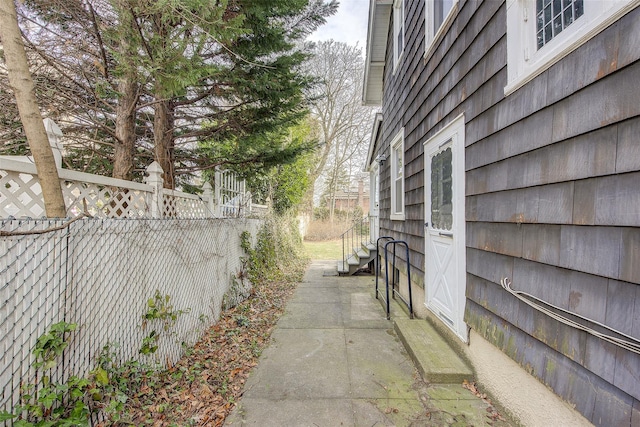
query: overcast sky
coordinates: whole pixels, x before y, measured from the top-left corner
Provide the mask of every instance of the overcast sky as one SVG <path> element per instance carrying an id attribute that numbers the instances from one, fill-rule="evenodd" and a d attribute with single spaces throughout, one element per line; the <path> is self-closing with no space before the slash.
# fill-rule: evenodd
<path id="1" fill-rule="evenodd" d="M 339 7 L 337 13 L 327 19 L 327 23 L 311 35 L 310 39 L 316 41 L 322 41 L 332 39 L 352 45 L 358 44 L 364 51 L 366 46 L 366 37 L 368 21 L 368 12 L 369 0 L 339 0 Z"/>

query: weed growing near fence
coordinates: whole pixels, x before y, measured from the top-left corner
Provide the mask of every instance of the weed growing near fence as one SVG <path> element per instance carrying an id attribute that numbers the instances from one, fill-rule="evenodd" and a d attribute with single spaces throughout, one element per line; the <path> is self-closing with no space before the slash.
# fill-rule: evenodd
<path id="1" fill-rule="evenodd" d="M 160 322 L 163 330 L 166 334 L 174 326 L 180 316 L 190 312 L 190 309 L 178 310 L 170 302 L 171 299 L 169 295 L 162 295 L 158 289 L 153 297 L 147 301 L 148 310 L 143 316 L 142 329 L 145 330 L 150 323 Z M 154 329 L 144 338 L 139 353 L 145 355 L 149 355 L 155 353 L 158 348 L 158 342 L 160 338 L 160 334 Z"/>
<path id="2" fill-rule="evenodd" d="M 135 394 L 143 387 L 147 386 L 147 379 L 160 369 L 161 366 L 141 363 L 133 359 L 118 365 L 116 355 L 111 345 L 107 345 L 103 349 L 98 359 L 96 368 L 91 373 L 91 387 L 88 393 L 91 399 L 93 412 L 100 412 L 115 424 L 127 419 L 122 414 L 131 395 Z"/>
<path id="3" fill-rule="evenodd" d="M 77 325 L 61 322 L 51 326 L 50 330 L 39 337 L 32 352 L 35 359 L 32 365 L 36 372 L 36 383 L 26 383 L 21 388 L 21 405 L 14 408 L 13 413 L 0 411 L 0 421 L 14 420 L 13 427 L 61 427 L 88 426 L 90 413 L 100 412 L 114 421 L 119 422 L 129 396 L 137 393 L 144 386 L 148 387 L 147 380 L 159 369 L 159 365 L 154 366 L 131 360 L 119 366 L 115 361 L 115 355 L 109 345 L 104 347 L 98 359 L 96 367 L 87 378 L 72 376 L 64 382 L 52 382 L 50 371 L 57 367 L 61 356 L 68 345 L 69 333 L 76 330 Z M 146 328 L 149 324 L 160 323 L 163 332 L 152 331 L 144 338 L 139 352 L 145 356 L 157 352 L 160 333 L 169 333 L 179 317 L 190 311 L 174 309 L 169 296 L 156 291 L 155 295 L 147 301 L 148 310 L 142 316 L 142 329 Z"/>
<path id="4" fill-rule="evenodd" d="M 56 382 L 52 380 L 52 370 L 58 365 L 59 359 L 68 344 L 69 333 L 75 330 L 77 325 L 64 322 L 60 322 L 51 326 L 50 330 L 39 337 L 32 353 L 36 360 L 31 364 L 36 372 L 36 381 L 32 383 L 24 383 L 21 389 L 21 405 L 15 407 L 13 413 L 0 411 L 0 421 L 16 419 L 13 423 L 14 427 L 86 426 L 88 422 L 89 409 L 85 400 L 85 396 L 90 382 L 86 379 L 72 376 L 65 382 Z"/>
<path id="5" fill-rule="evenodd" d="M 251 248 L 250 235 L 245 231 L 241 236 L 241 245 L 247 256 L 245 263 L 249 280 L 253 283 L 258 283 L 271 280 L 277 280 L 285 278 L 295 264 L 307 261 L 295 218 L 291 216 L 269 216 L 258 234 L 255 248 Z"/>

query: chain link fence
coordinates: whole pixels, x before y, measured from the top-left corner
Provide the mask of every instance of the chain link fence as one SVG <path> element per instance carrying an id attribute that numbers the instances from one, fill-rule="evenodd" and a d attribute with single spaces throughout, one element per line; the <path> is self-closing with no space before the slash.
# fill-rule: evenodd
<path id="1" fill-rule="evenodd" d="M 104 346 L 110 345 L 119 363 L 133 359 L 143 362 L 174 363 L 180 357 L 184 345 L 193 345 L 204 329 L 219 319 L 224 294 L 232 294 L 243 266 L 240 234 L 247 230 L 255 240 L 261 221 L 254 219 L 159 220 L 155 219 L 81 219 L 67 223 L 50 220 L 5 220 L 0 222 L 0 355 L 0 385 L 2 392 L 0 408 L 9 411 L 19 402 L 21 384 L 34 381 L 32 351 L 37 339 L 55 323 L 63 321 L 77 324 L 53 380 L 64 381 L 71 375 L 85 376 L 91 370 Z M 167 331 L 160 320 L 142 320 L 156 294 L 175 311 L 184 311 L 177 320 Z M 157 352 L 146 356 L 139 353 L 143 339 L 155 330 L 160 335 Z"/>

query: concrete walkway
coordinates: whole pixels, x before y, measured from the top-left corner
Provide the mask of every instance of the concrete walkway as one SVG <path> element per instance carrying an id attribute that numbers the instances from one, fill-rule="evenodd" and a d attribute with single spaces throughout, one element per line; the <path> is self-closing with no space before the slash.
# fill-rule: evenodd
<path id="1" fill-rule="evenodd" d="M 393 323 L 386 320 L 380 304 L 374 297 L 374 280 L 373 276 L 341 277 L 326 275 L 335 269 L 335 262 L 314 261 L 311 265 L 273 333 L 271 345 L 263 352 L 258 365 L 246 383 L 243 397 L 224 425 L 287 426 L 458 426 L 506 425 L 491 423 L 486 413 L 488 405 L 458 384 L 426 384 L 421 378 L 393 329 Z"/>

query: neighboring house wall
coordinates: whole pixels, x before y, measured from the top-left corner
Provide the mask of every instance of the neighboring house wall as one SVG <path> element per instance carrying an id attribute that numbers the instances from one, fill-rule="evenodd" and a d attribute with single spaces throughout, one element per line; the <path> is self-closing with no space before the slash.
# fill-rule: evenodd
<path id="1" fill-rule="evenodd" d="M 356 193 L 357 194 L 350 193 L 345 194 L 337 195 L 335 201 L 335 210 L 342 210 L 346 211 L 356 209 L 354 208 L 359 207 L 363 210 L 363 215 L 367 215 L 369 211 L 369 207 L 370 202 L 368 194 L 360 196 Z"/>
<path id="2" fill-rule="evenodd" d="M 330 203 L 333 201 L 333 206 L 335 210 L 350 211 L 358 207 L 362 209 L 363 215 L 368 215 L 370 208 L 370 196 L 368 192 L 365 192 L 365 184 L 364 180 L 359 180 L 358 183 L 357 189 L 350 188 L 346 190 L 341 190 L 337 191 L 333 198 L 327 196 L 327 202 Z"/>
<path id="3" fill-rule="evenodd" d="M 370 156 L 370 160 L 381 154 L 390 155 L 390 144 L 404 127 L 404 221 L 391 221 L 391 185 L 389 161 L 382 164 L 380 176 L 380 234 L 408 241 L 415 288 L 423 291 L 425 274 L 424 143 L 455 118 L 464 113 L 465 124 L 466 323 L 568 401 L 596 425 L 640 425 L 640 356 L 580 330 L 571 328 L 528 306 L 500 287 L 501 279 L 508 277 L 516 290 L 525 291 L 544 301 L 600 323 L 638 340 L 640 333 L 640 70 L 640 8 L 634 9 L 599 34 L 507 96 L 507 1 L 459 1 L 432 47 L 425 47 L 425 0 L 406 0 L 405 47 L 400 61 L 394 71 L 393 15 L 389 21 L 384 79 L 382 142 Z M 601 328 L 594 323 L 578 320 L 591 328 Z"/>

